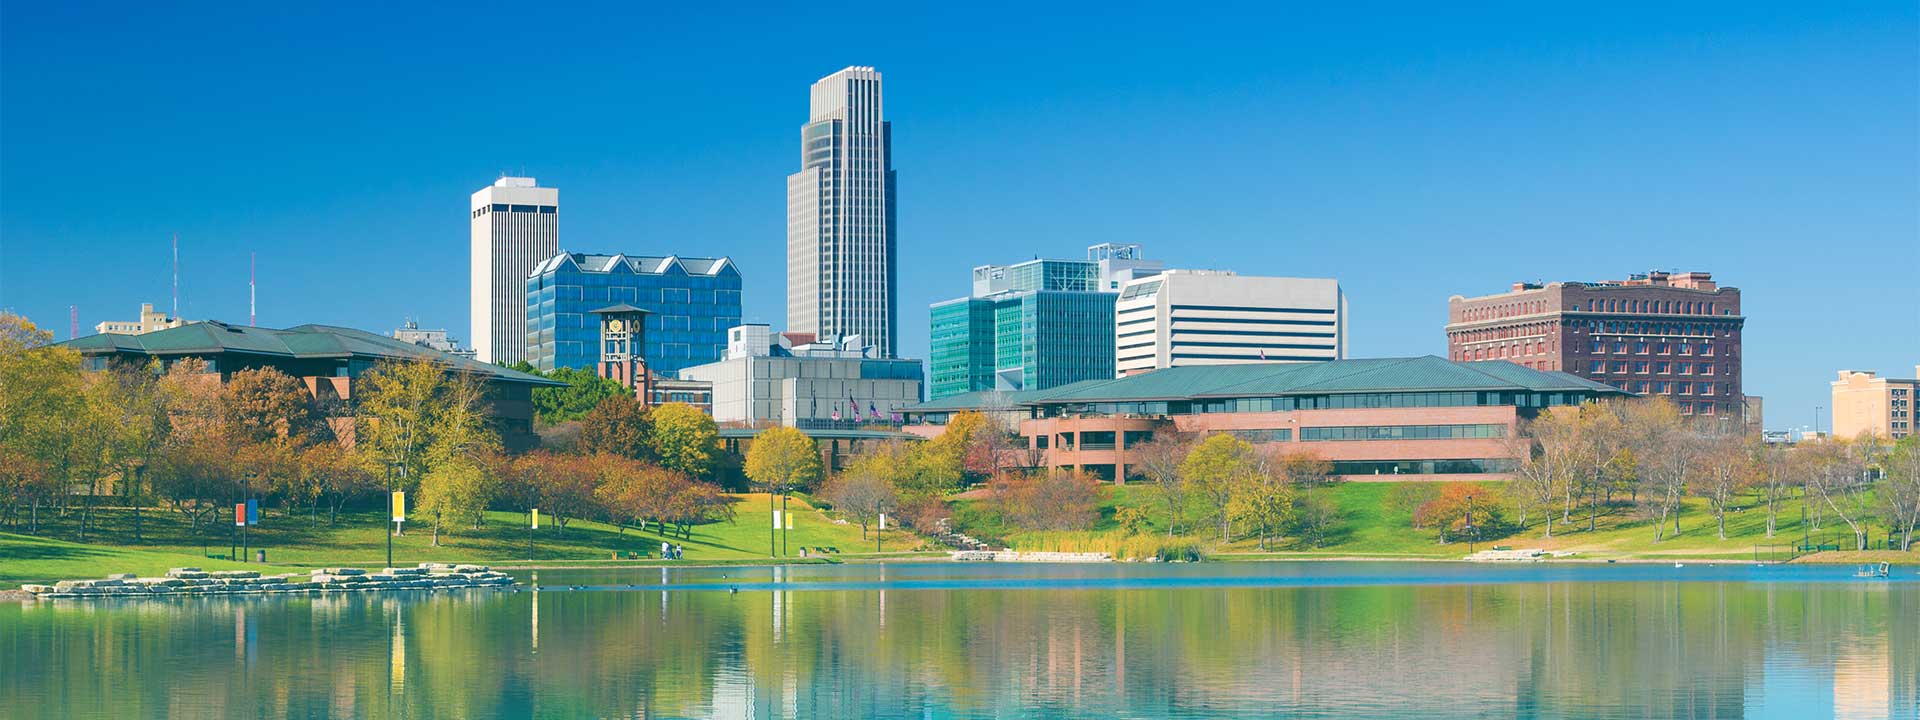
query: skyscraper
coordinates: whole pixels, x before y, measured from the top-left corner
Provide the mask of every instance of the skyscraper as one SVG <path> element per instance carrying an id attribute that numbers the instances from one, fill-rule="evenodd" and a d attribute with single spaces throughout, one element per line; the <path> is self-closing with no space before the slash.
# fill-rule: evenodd
<path id="1" fill-rule="evenodd" d="M 740 323 L 742 278 L 728 258 L 663 257 L 561 253 L 539 263 L 525 279 L 526 361 L 543 372 L 562 367 L 593 369 L 603 354 L 604 345 L 595 311 L 613 305 L 630 305 L 646 311 L 644 340 L 635 351 L 644 358 L 651 373 L 671 378 L 682 368 L 721 360 L 727 345 L 727 330 Z"/>
<path id="2" fill-rule="evenodd" d="M 874 68 L 855 66 L 830 75 L 812 84 L 809 121 L 802 129 L 802 170 L 788 176 L 788 330 L 824 338 L 857 335 L 882 358 L 896 353 L 896 254 L 895 177 L 891 165 L 890 124 L 883 119 L 881 76 Z"/>
<path id="3" fill-rule="evenodd" d="M 504 177 L 471 195 L 470 336 L 478 361 L 509 364 L 526 358 L 527 334 L 526 277 L 536 265 L 558 254 L 557 229 L 558 189 L 538 187 L 535 178 Z"/>
<path id="4" fill-rule="evenodd" d="M 1337 279 L 1242 276 L 1231 271 L 1172 270 L 1123 283 L 1116 307 L 1116 361 L 1118 374 L 1124 376 L 1166 368 L 1193 365 L 1340 360 L 1346 357 L 1347 301 Z"/>

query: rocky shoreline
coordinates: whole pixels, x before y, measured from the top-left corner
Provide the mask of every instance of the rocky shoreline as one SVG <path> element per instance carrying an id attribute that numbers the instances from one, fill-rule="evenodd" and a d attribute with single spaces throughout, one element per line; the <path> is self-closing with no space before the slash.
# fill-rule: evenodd
<path id="1" fill-rule="evenodd" d="M 482 565 L 423 563 L 414 568 L 386 568 L 376 572 L 344 567 L 315 569 L 306 575 L 284 574 L 262 576 L 257 571 L 235 570 L 207 572 L 195 567 L 172 568 L 165 577 L 142 578 L 129 574 L 116 574 L 103 579 L 64 580 L 50 585 L 24 584 L 19 591 L 35 599 L 102 598 L 142 598 L 188 596 L 221 596 L 267 594 L 299 594 L 509 587 L 518 584 L 512 577 Z"/>

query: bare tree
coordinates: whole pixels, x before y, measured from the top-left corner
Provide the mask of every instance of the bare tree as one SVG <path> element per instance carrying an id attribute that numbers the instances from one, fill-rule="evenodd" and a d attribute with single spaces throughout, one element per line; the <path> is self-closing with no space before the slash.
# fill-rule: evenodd
<path id="1" fill-rule="evenodd" d="M 1810 500 L 1816 496 L 1823 506 L 1848 525 L 1855 535 L 1857 549 L 1865 550 L 1865 515 L 1870 509 L 1867 459 L 1872 458 L 1875 444 L 1868 435 L 1868 447 L 1860 448 L 1845 440 L 1833 439 L 1803 443 L 1795 451 L 1802 454 Z"/>
<path id="2" fill-rule="evenodd" d="M 1737 495 L 1752 485 L 1760 473 L 1753 463 L 1754 455 L 1747 438 L 1732 433 L 1716 433 L 1701 438 L 1700 470 L 1691 477 L 1696 493 L 1707 500 L 1715 518 L 1718 539 L 1726 540 L 1725 517 L 1729 506 Z"/>
<path id="3" fill-rule="evenodd" d="M 1642 495 L 1640 499 L 1656 522 L 1656 542 L 1665 540 L 1668 519 L 1672 519 L 1674 535 L 1680 534 L 1679 511 L 1687 489 L 1690 475 L 1695 469 L 1699 454 L 1698 436 L 1679 415 L 1676 406 L 1663 398 L 1626 404 L 1623 415 L 1629 430 L 1629 444 L 1635 457 Z"/>
<path id="4" fill-rule="evenodd" d="M 1128 449 L 1128 457 L 1145 478 L 1159 489 L 1161 505 L 1166 514 L 1168 536 L 1175 535 L 1191 496 L 1188 478 L 1180 472 L 1180 467 L 1193 445 L 1193 437 L 1169 429 L 1155 433 L 1151 440 Z"/>
<path id="5" fill-rule="evenodd" d="M 1882 488 L 1879 493 L 1885 517 L 1889 523 L 1892 531 L 1900 534 L 1900 546 L 1903 551 L 1911 550 L 1915 532 L 1920 523 L 1920 436 L 1910 436 L 1896 445 L 1886 457 L 1883 464 Z"/>

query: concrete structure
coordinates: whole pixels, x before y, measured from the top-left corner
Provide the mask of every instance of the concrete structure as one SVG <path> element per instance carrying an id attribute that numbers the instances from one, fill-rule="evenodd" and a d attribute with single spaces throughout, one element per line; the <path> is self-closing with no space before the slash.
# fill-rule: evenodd
<path id="1" fill-rule="evenodd" d="M 873 425 L 897 425 L 896 413 L 921 399 L 922 371 L 918 360 L 878 358 L 856 338 L 813 342 L 808 334 L 799 334 L 800 344 L 786 334 L 772 335 L 766 325 L 754 324 L 730 329 L 728 358 L 718 362 L 684 369 L 678 373 L 681 380 L 705 382 L 712 386 L 712 415 L 717 422 L 750 424 L 775 423 L 805 429 L 850 429 Z"/>
<path id="2" fill-rule="evenodd" d="M 155 311 L 151 303 L 142 303 L 138 321 L 104 321 L 95 325 L 95 333 L 106 333 L 135 335 L 183 326 L 189 322 L 176 318 L 170 318 L 163 312 Z"/>
<path id="3" fill-rule="evenodd" d="M 847 67 L 812 84 L 809 119 L 801 131 L 801 170 L 787 177 L 787 322 L 790 330 L 822 337 L 861 336 L 879 357 L 892 357 L 896 351 L 897 259 L 896 247 L 895 176 L 891 164 L 890 124 L 884 120 L 880 73 L 869 67 Z"/>
<path id="4" fill-rule="evenodd" d="M 558 189 L 538 187 L 535 178 L 504 177 L 471 195 L 470 302 L 470 335 L 478 361 L 509 364 L 525 359 L 527 331 L 526 277 L 538 263 L 558 253 Z"/>
<path id="5" fill-rule="evenodd" d="M 727 329 L 740 323 L 742 278 L 729 258 L 665 257 L 560 253 L 538 262 L 524 278 L 525 360 L 544 372 L 561 367 L 591 368 L 600 360 L 600 326 L 591 316 L 597 309 L 613 305 L 633 306 L 646 314 L 645 342 L 635 348 L 653 372 L 670 378 L 681 368 L 718 361 L 725 350 Z"/>
<path id="6" fill-rule="evenodd" d="M 1017 413 L 1019 432 L 1049 467 L 1080 470 L 1100 478 L 1123 481 L 1135 471 L 1134 449 L 1161 433 L 1205 434 L 1227 432 L 1272 450 L 1294 453 L 1309 452 L 1333 463 L 1333 473 L 1354 480 L 1463 480 L 1508 478 L 1514 452 L 1508 441 L 1518 423 L 1543 408 L 1627 395 L 1617 389 L 1562 373 L 1533 370 L 1508 363 L 1460 363 L 1430 357 L 1177 367 L 1118 379 L 1086 381 L 1051 389 L 1008 394 L 975 393 L 930 401 L 909 409 L 906 414 L 915 425 L 941 426 L 955 413 L 994 403 Z"/>
<path id="7" fill-rule="evenodd" d="M 1872 371 L 1841 370 L 1838 379 L 1831 383 L 1831 400 L 1833 436 L 1841 438 L 1852 438 L 1868 433 L 1895 440 L 1904 438 L 1916 431 L 1915 400 L 1920 397 L 1920 378 L 1920 365 L 1916 365 L 1913 379 L 1880 378 Z"/>
<path id="8" fill-rule="evenodd" d="M 402 327 L 394 330 L 392 335 L 394 339 L 415 344 L 434 350 L 470 359 L 476 357 L 476 352 L 468 348 L 461 348 L 445 329 L 421 329 L 414 320 L 409 319 Z"/>
<path id="9" fill-rule="evenodd" d="M 556 386 L 562 383 L 355 329 L 317 325 L 277 329 L 232 325 L 216 321 L 206 321 L 140 335 L 97 334 L 62 343 L 80 353 L 87 370 L 104 370 L 114 362 L 146 364 L 158 359 L 165 369 L 188 357 L 205 361 L 208 374 L 225 383 L 239 370 L 270 367 L 301 380 L 324 410 L 338 414 L 328 420 L 337 435 L 350 439 L 353 428 L 350 406 L 357 379 L 383 362 L 427 359 L 453 372 L 473 374 L 487 385 L 484 398 L 490 421 L 508 451 L 529 450 L 539 442 L 533 431 L 532 389 Z"/>
<path id="10" fill-rule="evenodd" d="M 1120 286 L 1131 280 L 1160 273 L 1162 262 L 1143 259 L 1140 245 L 1102 244 L 1088 247 L 1086 260 L 1038 259 L 1008 266 L 987 265 L 974 268 L 972 295 L 931 305 L 930 395 L 935 398 L 973 391 L 1042 389 L 1077 381 L 1114 376 L 1114 305 Z"/>
<path id="11" fill-rule="evenodd" d="M 1115 333 L 1117 375 L 1123 376 L 1165 368 L 1198 365 L 1336 360 L 1346 357 L 1346 300 L 1337 280 L 1321 279 L 1242 276 L 1230 271 L 1172 270 L 1123 283 L 1117 303 Z"/>
<path id="12" fill-rule="evenodd" d="M 1454 296 L 1449 299 L 1448 356 L 1457 361 L 1505 360 L 1536 369 L 1565 372 L 1633 392 L 1671 398 L 1684 413 L 1740 417 L 1746 411 L 1741 380 L 1741 333 L 1744 321 L 1738 288 L 1719 287 L 1706 272 L 1670 273 L 1655 271 L 1620 281 L 1596 282 L 1515 283 L 1508 293 L 1470 298 Z"/>

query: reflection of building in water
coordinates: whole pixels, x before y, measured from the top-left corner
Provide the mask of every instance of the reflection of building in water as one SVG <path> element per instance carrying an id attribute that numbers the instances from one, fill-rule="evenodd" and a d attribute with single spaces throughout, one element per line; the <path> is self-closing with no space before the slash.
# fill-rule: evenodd
<path id="1" fill-rule="evenodd" d="M 1834 719 L 1839 720 L 1877 720 L 1890 717 L 1890 674 L 1889 655 L 1885 636 L 1875 637 L 1858 637 L 1839 644 L 1833 663 Z"/>

